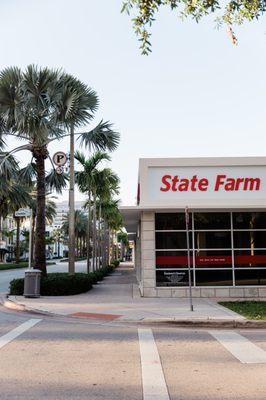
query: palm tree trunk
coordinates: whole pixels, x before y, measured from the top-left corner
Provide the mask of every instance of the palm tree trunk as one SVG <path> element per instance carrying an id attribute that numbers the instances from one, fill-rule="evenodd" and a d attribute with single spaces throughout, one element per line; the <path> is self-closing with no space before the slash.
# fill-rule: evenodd
<path id="1" fill-rule="evenodd" d="M 49 154 L 45 146 L 34 150 L 33 154 L 36 161 L 37 183 L 37 198 L 36 221 L 35 244 L 35 268 L 41 270 L 43 275 L 47 275 L 46 264 L 46 256 L 45 233 L 45 197 L 46 193 L 45 182 L 45 160 Z"/>
<path id="2" fill-rule="evenodd" d="M 90 260 L 91 256 L 90 245 L 90 235 L 91 217 L 91 193 L 89 190 L 88 209 L 88 217 L 87 234 L 87 273 L 93 272 L 91 270 L 91 264 Z"/>
<path id="3" fill-rule="evenodd" d="M 94 191 L 94 196 L 93 213 L 93 271 L 95 271 L 96 265 L 96 195 Z"/>
<path id="4" fill-rule="evenodd" d="M 14 218 L 16 219 L 16 264 L 19 264 L 20 260 L 20 218 L 18 217 Z"/>
<path id="5" fill-rule="evenodd" d="M 31 250 L 31 265 L 33 265 L 34 253 L 34 247 L 35 243 L 34 239 L 35 235 L 34 236 L 35 230 L 35 225 L 36 219 L 35 221 L 35 216 L 33 216 L 32 223 L 32 235 Z"/>

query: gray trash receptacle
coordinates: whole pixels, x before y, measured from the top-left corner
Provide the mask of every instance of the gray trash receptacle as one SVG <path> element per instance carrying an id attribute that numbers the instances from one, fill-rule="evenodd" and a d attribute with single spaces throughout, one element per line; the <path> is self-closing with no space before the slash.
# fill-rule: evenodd
<path id="1" fill-rule="evenodd" d="M 31 298 L 36 298 L 40 297 L 40 287 L 41 271 L 37 269 L 29 269 L 25 271 L 24 286 L 24 297 Z"/>

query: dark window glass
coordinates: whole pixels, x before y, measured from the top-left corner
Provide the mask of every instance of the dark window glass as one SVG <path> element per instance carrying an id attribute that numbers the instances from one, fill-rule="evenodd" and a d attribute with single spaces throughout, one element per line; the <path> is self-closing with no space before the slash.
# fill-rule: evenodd
<path id="1" fill-rule="evenodd" d="M 185 251 L 156 251 L 156 267 L 157 269 L 168 268 L 175 268 L 173 269 L 182 268 L 187 268 L 187 252 Z M 193 262 L 192 251 L 191 254 L 190 258 L 191 268 L 193 264 Z"/>
<path id="2" fill-rule="evenodd" d="M 218 229 L 216 230 L 223 229 L 229 229 L 231 228 L 230 217 L 230 213 L 194 213 L 194 228 L 195 230 L 199 229 L 201 230 Z"/>
<path id="3" fill-rule="evenodd" d="M 156 213 L 155 216 L 155 229 L 158 230 L 186 230 L 185 215 L 185 213 Z M 189 225 L 191 230 L 191 213 L 189 218 L 190 222 Z"/>
<path id="4" fill-rule="evenodd" d="M 167 286 L 176 287 L 188 286 L 189 285 L 188 278 L 188 272 L 187 270 L 163 271 L 158 271 L 157 269 L 156 274 L 156 286 L 167 287 Z M 192 277 L 192 272 L 191 275 Z"/>
<path id="5" fill-rule="evenodd" d="M 252 270 L 248 269 L 242 270 L 238 269 L 240 270 L 235 270 L 235 283 L 237 286 L 244 285 L 242 286 L 249 285 L 266 285 L 266 270 L 264 269 Z"/>
<path id="6" fill-rule="evenodd" d="M 186 233 L 184 232 L 156 232 L 156 249 L 185 249 L 187 248 L 187 244 Z M 190 233 L 190 248 L 192 245 L 192 236 Z"/>
<path id="7" fill-rule="evenodd" d="M 233 284 L 232 274 L 232 270 L 196 270 L 196 286 L 232 286 Z"/>
<path id="8" fill-rule="evenodd" d="M 234 248 L 252 248 L 250 249 L 259 248 L 266 248 L 266 232 L 264 231 L 242 231 L 236 232 L 235 230 L 234 235 Z"/>
<path id="9" fill-rule="evenodd" d="M 229 232 L 195 232 L 195 247 L 196 249 L 211 248 L 231 248 L 231 233 Z"/>
<path id="10" fill-rule="evenodd" d="M 199 251 L 195 251 L 195 260 L 196 268 L 231 268 L 232 266 L 232 254 L 231 250 L 221 250 L 217 251 L 211 250 L 203 250 Z"/>
<path id="11" fill-rule="evenodd" d="M 234 259 L 235 267 L 242 267 L 246 268 L 259 267 L 266 267 L 266 250 L 261 250 L 263 251 L 257 250 L 252 250 L 254 251 L 246 250 L 238 250 L 240 251 L 235 250 L 234 253 Z"/>
<path id="12" fill-rule="evenodd" d="M 236 213 L 233 213 L 233 225 L 234 229 L 262 229 L 266 228 L 266 213 L 258 212 L 240 212 Z"/>

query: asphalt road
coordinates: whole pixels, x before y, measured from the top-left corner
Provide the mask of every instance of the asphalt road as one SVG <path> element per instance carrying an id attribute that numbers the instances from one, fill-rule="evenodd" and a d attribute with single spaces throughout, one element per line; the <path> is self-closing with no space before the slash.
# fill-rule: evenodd
<path id="1" fill-rule="evenodd" d="M 11 270 L 6 270 L 0 271 L 0 293 L 7 293 L 9 289 L 9 284 L 12 279 L 20 278 L 24 277 L 24 274 L 26 269 L 15 269 Z M 47 265 L 47 269 L 48 273 L 51 272 L 67 272 L 68 268 L 68 263 L 66 262 L 58 262 L 54 265 Z M 81 262 L 76 262 L 76 271 L 79 272 L 86 272 L 86 261 L 79 261 Z"/>
<path id="2" fill-rule="evenodd" d="M 237 336 L 231 344 L 234 350 L 230 351 L 207 331 L 182 329 L 163 327 L 148 327 L 128 326 L 103 321 L 52 317 L 14 312 L 0 308 L 0 400 L 34 400 L 38 399 L 55 400 L 85 399 L 94 400 L 217 400 L 266 400 L 266 363 L 255 362 L 251 364 L 241 362 L 232 351 L 237 350 L 245 357 L 246 353 L 241 340 L 256 348 L 262 355 L 266 353 L 266 331 L 248 331 L 236 332 Z"/>

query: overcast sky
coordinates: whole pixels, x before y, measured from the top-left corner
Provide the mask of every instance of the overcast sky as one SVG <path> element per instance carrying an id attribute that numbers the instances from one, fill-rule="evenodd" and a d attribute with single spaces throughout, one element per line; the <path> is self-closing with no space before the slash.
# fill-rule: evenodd
<path id="1" fill-rule="evenodd" d="M 120 12 L 122 0 L 0 0 L 0 57 L 1 69 L 13 65 L 23 67 L 34 62 L 41 66 L 62 67 L 95 89 L 99 96 L 100 106 L 95 123 L 102 118 L 112 121 L 121 135 L 121 146 L 112 156 L 112 167 L 121 177 L 121 198 L 124 205 L 135 205 L 137 183 L 138 159 L 142 157 L 227 156 L 264 156 L 266 152 L 266 115 L 265 111 L 266 83 L 265 79 L 266 63 L 266 31 L 265 18 L 260 21 L 235 29 L 240 44 L 236 47 L 232 45 L 224 28 L 216 30 L 213 18 L 209 18 L 198 24 L 189 21 L 181 23 L 172 12 L 162 11 L 153 28 L 153 52 L 149 57 L 141 56 L 138 47 L 138 43 L 132 29 L 130 19 Z M 67 150 L 68 142 L 62 142 L 50 149 L 52 154 L 57 150 Z M 77 200 L 82 197 L 77 193 Z"/>

